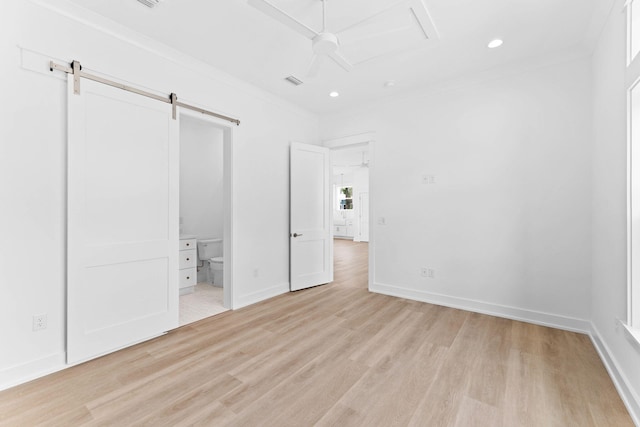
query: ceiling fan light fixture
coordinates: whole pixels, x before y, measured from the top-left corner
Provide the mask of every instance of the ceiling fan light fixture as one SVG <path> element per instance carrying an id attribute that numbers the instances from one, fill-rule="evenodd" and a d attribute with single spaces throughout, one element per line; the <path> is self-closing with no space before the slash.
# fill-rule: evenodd
<path id="1" fill-rule="evenodd" d="M 503 40 L 499 39 L 495 39 L 491 41 L 490 41 L 488 45 L 488 48 L 493 49 L 502 46 L 503 42 Z"/>
<path id="2" fill-rule="evenodd" d="M 329 93 L 329 96 L 333 98 L 335 98 L 339 96 L 339 93 L 337 91 L 333 91 Z"/>
<path id="3" fill-rule="evenodd" d="M 317 54 L 324 55 L 328 55 L 335 52 L 338 48 L 339 43 L 337 38 L 334 34 L 328 33 L 321 33 L 312 39 L 312 43 L 313 51 Z"/>
<path id="4" fill-rule="evenodd" d="M 246 0 L 249 5 L 259 10 L 274 19 L 280 22 L 307 38 L 312 42 L 312 49 L 315 56 L 320 57 L 326 56 L 347 72 L 352 70 L 353 65 L 342 56 L 339 47 L 340 44 L 337 35 L 326 30 L 326 1 L 322 0 L 323 18 L 323 28 L 321 32 L 316 31 L 271 3 L 274 0 Z M 318 71 L 313 69 L 319 64 L 314 57 L 311 75 Z"/>

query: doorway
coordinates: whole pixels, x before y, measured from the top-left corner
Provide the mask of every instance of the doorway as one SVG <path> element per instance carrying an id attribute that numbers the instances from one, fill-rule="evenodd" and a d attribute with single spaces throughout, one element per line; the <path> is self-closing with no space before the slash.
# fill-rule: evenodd
<path id="1" fill-rule="evenodd" d="M 221 313 L 232 308 L 231 253 L 231 231 L 230 223 L 231 213 L 230 180 L 232 127 L 205 116 L 181 112 L 180 117 L 180 206 L 179 214 L 180 232 L 180 248 L 179 283 L 180 289 L 179 322 L 181 326 Z"/>
<path id="2" fill-rule="evenodd" d="M 369 134 L 336 139 L 324 143 L 331 149 L 332 189 L 332 229 L 334 249 L 333 254 L 335 281 L 353 286 L 369 288 L 372 280 L 372 275 L 369 267 L 372 254 L 370 250 L 371 230 L 371 205 L 370 201 L 371 187 L 370 181 L 372 161 L 372 152 L 373 142 Z M 361 272 L 357 276 L 360 280 L 350 280 L 357 275 L 350 274 L 356 271 Z M 367 271 L 366 276 L 361 273 Z"/>

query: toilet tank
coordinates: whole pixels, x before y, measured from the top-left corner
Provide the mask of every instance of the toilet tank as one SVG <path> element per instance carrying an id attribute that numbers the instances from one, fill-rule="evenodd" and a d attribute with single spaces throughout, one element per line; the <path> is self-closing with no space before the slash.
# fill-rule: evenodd
<path id="1" fill-rule="evenodd" d="M 222 247 L 223 249 L 223 242 L 221 238 L 211 238 L 209 239 L 198 239 L 197 243 L 198 253 L 198 258 L 201 260 L 207 260 L 211 258 L 218 257 L 223 255 Z"/>

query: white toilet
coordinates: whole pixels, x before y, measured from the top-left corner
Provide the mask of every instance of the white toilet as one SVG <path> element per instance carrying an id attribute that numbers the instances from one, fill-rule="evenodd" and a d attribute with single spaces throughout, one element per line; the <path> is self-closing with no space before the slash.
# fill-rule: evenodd
<path id="1" fill-rule="evenodd" d="M 214 286 L 223 287 L 223 240 L 220 238 L 213 238 L 211 239 L 200 239 L 197 241 L 198 257 L 201 261 L 209 263 L 209 275 L 208 273 L 209 280 Z"/>

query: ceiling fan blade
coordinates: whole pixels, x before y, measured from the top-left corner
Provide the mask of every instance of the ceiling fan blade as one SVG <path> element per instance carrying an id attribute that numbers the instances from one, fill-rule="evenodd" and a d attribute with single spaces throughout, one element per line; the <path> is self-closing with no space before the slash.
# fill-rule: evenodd
<path id="1" fill-rule="evenodd" d="M 439 39 L 439 34 L 427 9 L 422 1 L 423 0 L 413 0 L 410 2 L 411 6 L 411 10 L 414 15 L 424 34 L 427 39 Z"/>
<path id="2" fill-rule="evenodd" d="M 403 0 L 396 3 L 389 7 L 388 7 L 365 18 L 337 31 L 336 34 L 340 35 L 339 34 L 343 32 L 353 28 L 361 25 L 385 13 L 386 13 L 402 4 L 407 3 L 408 0 Z"/>
<path id="3" fill-rule="evenodd" d="M 309 69 L 307 73 L 307 77 L 312 78 L 316 77 L 317 75 L 322 61 L 321 56 L 317 55 L 314 55 Z"/>
<path id="4" fill-rule="evenodd" d="M 401 6 L 406 6 L 413 16 L 427 39 L 439 39 L 439 34 L 433 22 L 431 17 L 422 0 L 402 0 L 378 12 L 344 28 L 335 33 L 338 34 L 362 25 Z"/>
<path id="5" fill-rule="evenodd" d="M 336 51 L 336 52 L 331 53 L 330 52 L 329 57 L 333 60 L 344 69 L 347 71 L 351 71 L 353 69 L 353 65 L 346 60 L 341 54 Z"/>
<path id="6" fill-rule="evenodd" d="M 309 27 L 289 15 L 266 0 L 248 0 L 249 5 L 259 10 L 267 15 L 289 27 L 300 34 L 310 39 L 312 39 L 319 34 Z"/>
<path id="7" fill-rule="evenodd" d="M 345 168 L 354 168 L 352 169 L 359 168 L 367 168 L 369 167 L 368 163 L 362 163 L 358 164 L 350 164 L 342 165 L 344 164 L 334 165 L 334 167 Z"/>

